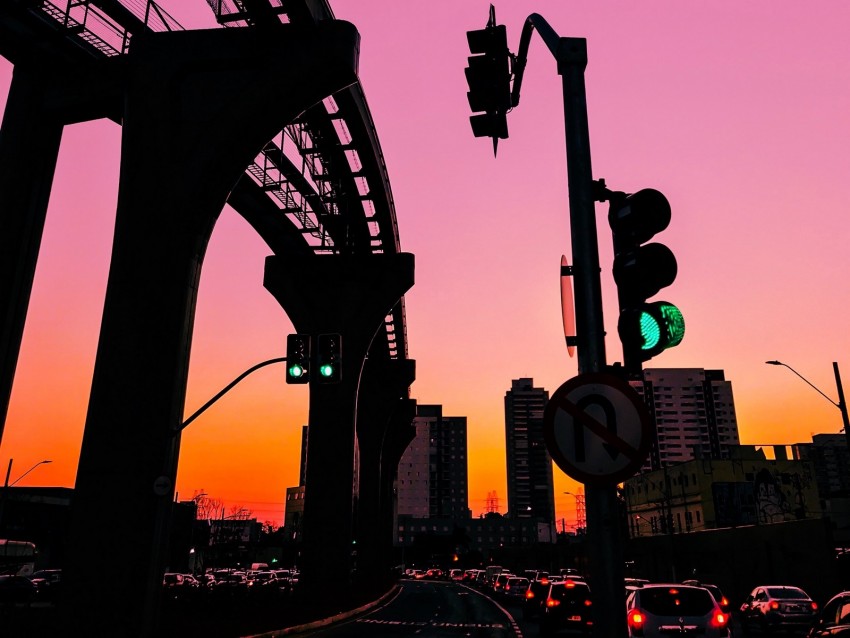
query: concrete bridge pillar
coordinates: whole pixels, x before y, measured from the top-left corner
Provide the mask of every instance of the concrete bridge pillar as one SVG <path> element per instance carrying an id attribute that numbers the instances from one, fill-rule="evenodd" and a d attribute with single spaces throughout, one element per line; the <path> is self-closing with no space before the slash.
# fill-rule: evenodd
<path id="1" fill-rule="evenodd" d="M 43 69 L 18 66 L 14 72 L 0 133 L 0 437 L 1 441 L 10 398 L 45 220 L 46 213 L 64 124 L 48 104 L 49 87 L 44 80 Z"/>
<path id="2" fill-rule="evenodd" d="M 358 394 L 365 359 L 374 338 L 390 311 L 413 284 L 414 259 L 412 254 L 376 254 L 358 256 L 338 255 L 314 256 L 310 258 L 275 256 L 266 260 L 265 285 L 289 316 L 297 332 L 316 336 L 323 333 L 339 333 L 342 337 L 342 377 L 339 383 L 323 384 L 312 378 L 310 384 L 307 459 L 303 527 L 302 573 L 298 584 L 308 599 L 314 594 L 326 597 L 352 594 L 355 484 L 355 436 Z"/>
<path id="3" fill-rule="evenodd" d="M 197 289 L 207 242 L 229 193 L 267 141 L 307 108 L 356 81 L 358 34 L 351 24 L 330 20 L 309 30 L 290 25 L 262 32 L 250 29 L 167 32 L 137 36 L 127 57 L 122 136 L 121 174 L 114 243 L 100 336 L 75 489 L 63 605 L 69 623 L 93 637 L 146 637 L 155 635 L 176 474 Z M 98 567 L 104 559 L 116 565 L 106 578 Z"/>
<path id="4" fill-rule="evenodd" d="M 416 415 L 417 401 L 412 399 L 403 399 L 397 402 L 384 436 L 382 448 L 380 486 L 381 492 L 379 517 L 380 535 L 380 553 L 385 570 L 389 570 L 393 567 L 394 541 L 397 536 L 396 521 L 396 497 L 394 491 L 394 482 L 397 476 L 400 461 L 403 454 L 415 437 L 417 431 L 413 422 Z"/>
<path id="5" fill-rule="evenodd" d="M 385 468 L 382 461 L 388 429 L 396 426 L 394 418 L 398 413 L 399 404 L 408 402 L 409 388 L 415 378 L 415 362 L 411 360 L 368 358 L 365 364 L 358 393 L 357 416 L 357 437 L 359 453 L 359 485 L 356 516 L 357 564 L 357 582 L 362 583 L 363 587 L 379 588 L 385 585 L 390 575 L 387 560 L 387 551 L 391 554 L 392 546 L 387 547 L 387 539 L 391 539 L 392 523 L 381 516 L 382 500 L 387 497 L 383 485 L 383 472 L 393 472 L 396 466 Z"/>

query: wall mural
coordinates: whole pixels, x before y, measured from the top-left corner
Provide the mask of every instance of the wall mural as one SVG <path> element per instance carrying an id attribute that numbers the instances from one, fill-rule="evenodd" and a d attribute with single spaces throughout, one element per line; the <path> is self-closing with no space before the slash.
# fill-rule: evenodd
<path id="1" fill-rule="evenodd" d="M 717 527 L 730 527 L 753 524 L 767 524 L 804 519 L 811 513 L 811 507 L 807 500 L 807 495 L 812 489 L 813 478 L 806 467 L 787 472 L 774 472 L 767 468 L 762 468 L 752 474 L 747 473 L 747 481 L 725 482 L 716 482 L 712 484 L 712 491 Z"/>

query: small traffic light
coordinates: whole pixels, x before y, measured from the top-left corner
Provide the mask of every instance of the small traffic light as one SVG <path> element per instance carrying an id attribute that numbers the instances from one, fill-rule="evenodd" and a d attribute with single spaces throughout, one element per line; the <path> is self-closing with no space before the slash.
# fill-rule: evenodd
<path id="1" fill-rule="evenodd" d="M 474 114 L 470 119 L 474 137 L 490 136 L 493 140 L 495 154 L 499 140 L 508 138 L 506 114 L 512 105 L 510 81 L 511 81 L 510 61 L 511 55 L 508 48 L 506 26 L 495 24 L 495 9 L 491 4 L 489 21 L 485 29 L 466 32 L 470 51 L 473 55 L 468 58 L 468 66 L 465 70 L 469 90 L 467 94 L 470 107 Z"/>
<path id="2" fill-rule="evenodd" d="M 342 371 L 341 366 L 341 334 L 320 334 L 317 339 L 316 366 L 318 373 L 316 380 L 317 383 L 339 383 L 341 380 L 341 375 Z"/>
<path id="3" fill-rule="evenodd" d="M 286 383 L 291 384 L 305 384 L 309 383 L 310 371 L 310 335 L 304 334 L 291 334 L 287 336 L 287 354 Z"/>
<path id="4" fill-rule="evenodd" d="M 654 357 L 665 349 L 678 345 L 684 336 L 684 318 L 676 306 L 665 301 L 648 302 L 649 298 L 673 283 L 677 274 L 677 262 L 671 250 L 663 244 L 647 242 L 668 226 L 671 219 L 671 208 L 665 196 L 655 189 L 645 189 L 632 194 L 610 193 L 609 223 L 613 233 L 615 254 L 613 272 L 618 289 L 619 312 L 618 331 L 623 346 L 624 364 L 629 373 L 640 371 L 642 362 Z"/>

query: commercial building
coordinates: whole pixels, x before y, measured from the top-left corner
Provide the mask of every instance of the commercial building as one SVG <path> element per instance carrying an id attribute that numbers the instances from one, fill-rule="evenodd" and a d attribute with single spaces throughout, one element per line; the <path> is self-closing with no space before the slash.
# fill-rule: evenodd
<path id="1" fill-rule="evenodd" d="M 823 517 L 813 463 L 789 455 L 794 447 L 745 445 L 728 448 L 728 459 L 701 458 L 639 474 L 625 482 L 624 489 L 630 534 L 632 538 L 659 534 L 674 534 L 748 525 L 763 525 Z"/>
<path id="2" fill-rule="evenodd" d="M 543 415 L 549 394 L 544 388 L 535 388 L 532 378 L 520 378 L 513 381 L 504 398 L 507 470 L 508 517 L 514 519 L 536 519 L 553 526 L 555 517 L 552 461 L 545 443 L 543 431 Z"/>
<path id="3" fill-rule="evenodd" d="M 730 457 L 730 448 L 739 444 L 739 438 L 731 382 L 726 380 L 722 370 L 706 370 L 701 368 L 659 369 L 644 369 L 641 380 L 630 382 L 642 397 L 654 422 L 656 434 L 651 446 L 650 454 L 641 471 L 657 470 L 667 466 L 699 458 L 726 459 Z"/>

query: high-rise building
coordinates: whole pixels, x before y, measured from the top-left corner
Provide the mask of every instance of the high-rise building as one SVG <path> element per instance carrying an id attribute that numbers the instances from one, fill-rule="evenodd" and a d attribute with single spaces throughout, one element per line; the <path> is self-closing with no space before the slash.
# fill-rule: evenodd
<path id="1" fill-rule="evenodd" d="M 632 381 L 631 385 L 640 393 L 654 421 L 656 434 L 652 443 L 650 456 L 640 471 L 649 471 L 698 458 L 729 459 L 729 447 L 740 445 L 731 382 L 726 380 L 722 370 L 707 370 L 699 368 L 644 369 L 642 381 Z"/>
<path id="2" fill-rule="evenodd" d="M 443 416 L 441 405 L 425 405 L 419 404 L 414 421 L 416 436 L 403 454 L 398 467 L 397 491 L 398 499 L 397 510 L 399 515 L 406 515 L 418 518 L 441 517 L 457 520 L 467 519 L 470 515 L 468 503 L 467 442 L 467 417 Z"/>
<path id="3" fill-rule="evenodd" d="M 511 388 L 505 395 L 505 414 L 508 502 L 508 517 L 513 518 L 535 518 L 552 525 L 555 519 L 552 462 L 545 444 L 543 430 L 543 415 L 549 394 L 544 388 L 535 388 L 531 377 L 512 380 Z"/>

